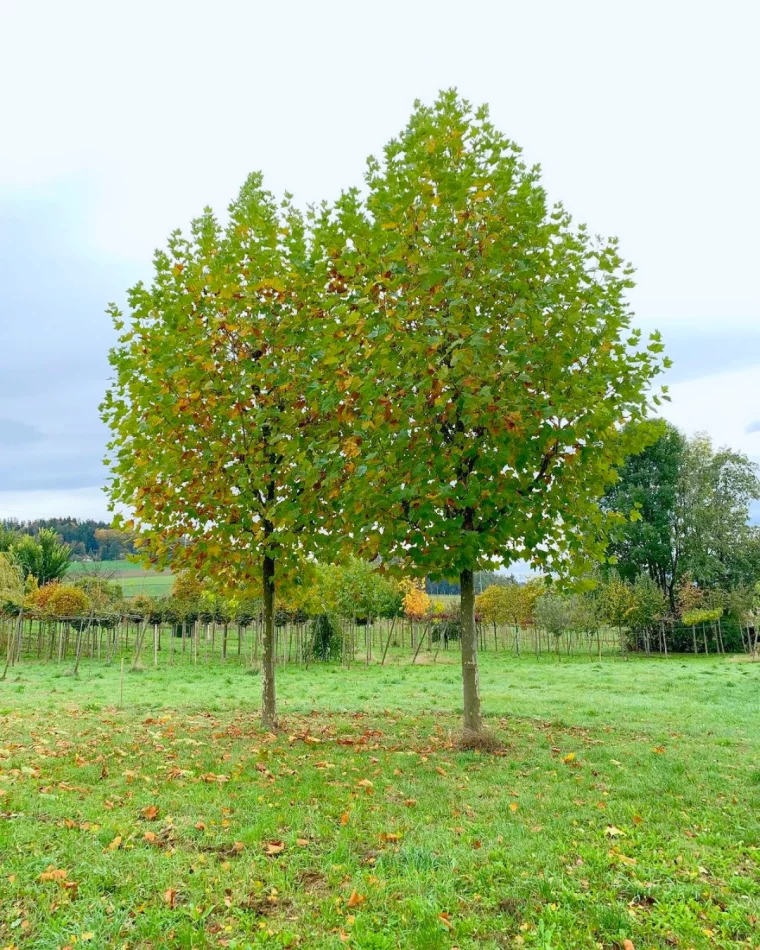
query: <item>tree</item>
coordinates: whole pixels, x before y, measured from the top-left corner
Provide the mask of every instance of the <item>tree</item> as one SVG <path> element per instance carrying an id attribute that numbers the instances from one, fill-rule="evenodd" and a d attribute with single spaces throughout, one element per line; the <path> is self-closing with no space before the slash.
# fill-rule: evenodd
<path id="1" fill-rule="evenodd" d="M 559 656 L 559 639 L 572 624 L 573 619 L 570 599 L 563 595 L 552 591 L 545 591 L 536 600 L 534 613 L 536 623 L 554 637 L 558 656 Z"/>
<path id="2" fill-rule="evenodd" d="M 24 578 L 18 563 L 5 552 L 0 552 L 0 614 L 8 610 L 16 611 L 24 601 Z"/>
<path id="3" fill-rule="evenodd" d="M 129 293 L 129 323 L 115 306 L 110 309 L 121 338 L 110 359 L 117 376 L 101 410 L 112 431 L 110 498 L 134 512 L 125 527 L 139 530 L 140 550 L 155 564 L 180 570 L 188 566 L 220 587 L 262 593 L 264 621 L 262 644 L 262 723 L 269 729 L 277 724 L 275 681 L 275 573 L 283 584 L 308 546 L 308 533 L 318 523 L 321 501 L 332 487 L 321 478 L 306 437 L 312 419 L 303 396 L 303 332 L 309 292 L 307 244 L 303 221 L 287 199 L 279 205 L 263 187 L 260 175 L 251 175 L 229 210 L 229 224 L 222 230 L 209 209 L 193 223 L 190 238 L 174 231 L 166 251 L 156 252 L 153 286 L 138 283 Z"/>
<path id="4" fill-rule="evenodd" d="M 678 527 L 678 498 L 687 441 L 676 428 L 659 420 L 647 420 L 639 425 L 649 429 L 656 439 L 641 452 L 628 456 L 619 470 L 619 479 L 607 489 L 603 503 L 608 508 L 624 515 L 626 519 L 609 551 L 617 558 L 617 569 L 624 580 L 633 581 L 644 571 L 657 583 L 668 598 L 671 608 L 675 611 L 675 588 L 681 572 L 682 540 Z"/>
<path id="5" fill-rule="evenodd" d="M 757 467 L 745 456 L 727 449 L 714 452 L 709 438 L 701 433 L 688 440 L 675 428 L 659 421 L 645 421 L 642 426 L 660 433 L 656 441 L 639 453 L 629 456 L 619 470 L 619 480 L 607 490 L 604 506 L 626 517 L 609 551 L 617 558 L 619 574 L 632 582 L 642 573 L 648 574 L 667 596 L 671 611 L 676 613 L 678 585 L 683 573 L 690 573 L 702 586 L 717 585 L 727 588 L 740 584 L 752 584 L 760 571 L 760 531 L 749 524 L 749 506 L 760 494 Z"/>
<path id="6" fill-rule="evenodd" d="M 698 434 L 688 442 L 684 459 L 679 501 L 681 530 L 684 538 L 684 569 L 689 571 L 702 587 L 716 585 L 727 588 L 742 582 L 754 582 L 753 574 L 746 576 L 741 567 L 747 547 L 757 543 L 758 531 L 749 524 L 749 508 L 751 502 L 760 498 L 760 483 L 757 466 L 744 455 L 724 447 L 714 453 L 709 436 Z M 755 567 L 749 560 L 750 573 Z"/>
<path id="7" fill-rule="evenodd" d="M 34 576 L 41 586 L 61 579 L 68 569 L 72 551 L 68 545 L 60 543 L 58 536 L 52 529 L 41 528 L 35 539 L 27 535 L 22 536 L 13 547 L 13 555 L 23 571 L 25 577 Z"/>
<path id="8" fill-rule="evenodd" d="M 641 432 L 620 432 L 624 422 L 644 417 L 651 381 L 658 371 L 662 346 L 655 334 L 643 348 L 624 298 L 633 271 L 622 262 L 615 241 L 594 241 L 583 226 L 576 228 L 560 205 L 550 209 L 536 169 L 524 166 L 518 148 L 491 125 L 486 107 L 475 110 L 453 92 L 445 92 L 431 108 L 418 103 L 406 129 L 386 146 L 383 160 L 369 160 L 366 201 L 356 190 L 343 195 L 334 209 L 323 209 L 315 225 L 325 264 L 325 323 L 322 361 L 335 372 L 321 403 L 327 410 L 337 406 L 335 442 L 341 443 L 347 484 L 343 507 L 352 536 L 364 554 L 430 578 L 460 575 L 464 730 L 479 733 L 481 720 L 474 610 L 474 572 L 526 555 L 549 569 L 565 569 L 573 562 L 604 557 L 606 518 L 596 501 Z"/>

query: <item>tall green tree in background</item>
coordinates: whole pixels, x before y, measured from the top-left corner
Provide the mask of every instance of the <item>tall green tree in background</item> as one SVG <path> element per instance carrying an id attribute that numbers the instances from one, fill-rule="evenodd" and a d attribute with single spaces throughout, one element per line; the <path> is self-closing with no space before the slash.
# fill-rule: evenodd
<path id="1" fill-rule="evenodd" d="M 646 421 L 640 427 L 657 433 L 657 439 L 639 453 L 630 455 L 620 468 L 618 481 L 606 491 L 604 506 L 626 516 L 610 549 L 618 561 L 617 569 L 623 578 L 632 581 L 644 573 L 656 582 L 667 598 L 672 612 L 677 610 L 677 587 L 684 574 L 689 573 L 701 587 L 751 585 L 760 575 L 760 531 L 749 524 L 749 505 L 760 493 L 757 469 L 746 456 L 724 448 L 714 453 L 709 437 L 699 434 L 689 440 L 674 427 L 661 421 Z"/>
<path id="2" fill-rule="evenodd" d="M 624 423 L 645 417 L 651 380 L 659 372 L 662 346 L 656 334 L 643 345 L 624 298 L 633 273 L 620 258 L 615 241 L 593 241 L 583 226 L 575 228 L 561 206 L 549 207 L 536 168 L 525 167 L 518 148 L 491 125 L 486 107 L 474 110 L 453 92 L 445 92 L 431 108 L 418 104 L 405 130 L 385 147 L 383 159 L 369 161 L 366 200 L 357 191 L 345 193 L 334 209 L 324 209 L 316 225 L 326 268 L 325 324 L 321 363 L 332 369 L 322 404 L 338 421 L 346 474 L 345 515 L 354 539 L 367 555 L 406 565 L 420 576 L 459 576 L 461 589 L 464 728 L 477 734 L 481 729 L 473 581 L 475 570 L 527 556 L 546 570 L 565 570 L 578 561 L 604 558 L 607 516 L 596 503 L 628 450 L 646 440 L 647 432 Z"/>
<path id="3" fill-rule="evenodd" d="M 35 537 L 24 535 L 11 547 L 12 555 L 23 571 L 24 577 L 34 576 L 41 586 L 62 578 L 68 569 L 71 557 L 71 550 L 69 546 L 61 543 L 55 531 L 42 528 Z"/>
<path id="4" fill-rule="evenodd" d="M 627 581 L 634 581 L 641 572 L 647 572 L 668 598 L 671 608 L 675 611 L 675 589 L 682 572 L 683 540 L 680 524 L 679 502 L 686 449 L 686 439 L 676 428 L 660 420 L 647 420 L 640 424 L 654 439 L 643 451 L 628 456 L 620 469 L 619 480 L 608 488 L 603 503 L 605 507 L 625 515 L 624 526 L 610 548 L 618 563 L 618 571 Z"/>
<path id="5" fill-rule="evenodd" d="M 286 200 L 281 206 L 263 189 L 260 175 L 251 175 L 230 209 L 229 223 L 223 231 L 209 209 L 193 224 L 190 238 L 174 231 L 166 251 L 156 252 L 153 286 L 137 285 L 130 291 L 128 322 L 115 306 L 111 311 L 121 335 L 110 359 L 117 375 L 101 410 L 112 431 L 110 496 L 113 503 L 127 506 L 134 514 L 128 526 L 139 530 L 142 549 L 155 565 L 190 569 L 220 585 L 263 595 L 262 722 L 268 728 L 276 725 L 274 610 L 276 574 L 284 581 L 308 546 L 308 533 L 319 521 L 320 497 L 314 465 L 305 436 L 312 421 L 301 392 L 302 330 L 309 285 L 307 244 L 302 219 Z M 319 488 L 329 495 L 330 485 L 322 477 Z"/>

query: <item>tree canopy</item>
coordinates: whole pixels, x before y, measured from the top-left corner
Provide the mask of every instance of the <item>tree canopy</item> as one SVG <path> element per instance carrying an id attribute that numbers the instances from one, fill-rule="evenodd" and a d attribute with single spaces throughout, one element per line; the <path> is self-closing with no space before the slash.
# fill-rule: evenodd
<path id="1" fill-rule="evenodd" d="M 583 226 L 575 227 L 562 206 L 549 206 L 536 169 L 525 166 L 518 147 L 492 126 L 486 108 L 475 109 L 450 91 L 429 107 L 418 104 L 406 128 L 386 146 L 382 159 L 369 161 L 366 198 L 352 190 L 320 214 L 317 230 L 330 266 L 323 362 L 335 368 L 335 387 L 325 386 L 324 409 L 338 408 L 346 465 L 345 512 L 353 539 L 363 551 L 437 578 L 459 572 L 462 592 L 466 727 L 480 729 L 471 575 L 476 568 L 527 556 L 543 568 L 565 570 L 580 561 L 605 557 L 607 519 L 597 502 L 634 440 L 647 434 L 624 423 L 644 418 L 650 402 L 650 383 L 661 367 L 659 335 L 642 342 L 624 297 L 633 275 L 614 242 L 594 240 Z"/>

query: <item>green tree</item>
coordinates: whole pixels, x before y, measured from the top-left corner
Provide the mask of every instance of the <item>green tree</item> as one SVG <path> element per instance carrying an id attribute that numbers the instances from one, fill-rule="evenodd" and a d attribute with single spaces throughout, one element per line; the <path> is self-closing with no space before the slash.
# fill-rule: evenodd
<path id="1" fill-rule="evenodd" d="M 343 195 L 334 209 L 323 209 L 315 224 L 325 266 L 325 321 L 321 360 L 334 374 L 321 403 L 338 424 L 332 442 L 339 445 L 348 482 L 343 503 L 346 520 L 363 553 L 434 579 L 458 574 L 461 586 L 462 660 L 465 730 L 482 730 L 474 613 L 474 572 L 527 555 L 546 569 L 564 570 L 578 560 L 604 558 L 607 520 L 596 502 L 640 431 L 620 432 L 625 420 L 640 420 L 647 410 L 651 380 L 659 370 L 661 345 L 656 334 L 643 346 L 624 298 L 633 274 L 619 256 L 616 241 L 594 241 L 583 226 L 575 227 L 561 206 L 549 207 L 536 168 L 525 167 L 518 148 L 491 125 L 486 107 L 475 110 L 453 92 L 445 92 L 431 108 L 418 104 L 404 132 L 386 146 L 383 160 L 369 160 L 366 201 L 356 190 Z"/>
<path id="2" fill-rule="evenodd" d="M 758 543 L 758 529 L 749 524 L 749 504 L 760 497 L 760 483 L 757 466 L 744 455 L 725 448 L 714 452 L 710 438 L 704 434 L 698 434 L 687 443 L 680 483 L 679 512 L 684 551 L 683 565 L 703 588 L 714 585 L 729 588 L 743 582 L 752 583 L 756 578 L 754 571 L 757 566 L 749 550 Z"/>
<path id="3" fill-rule="evenodd" d="M 657 438 L 639 453 L 628 456 L 619 470 L 619 479 L 608 488 L 603 501 L 604 506 L 624 515 L 626 519 L 609 550 L 617 559 L 617 569 L 623 578 L 632 582 L 643 572 L 648 574 L 660 587 L 667 597 L 672 611 L 676 610 L 675 589 L 682 570 L 683 538 L 680 530 L 679 492 L 686 449 L 686 439 L 676 428 L 659 420 L 647 420 L 639 424 Z"/>
<path id="4" fill-rule="evenodd" d="M 15 611 L 23 604 L 24 596 L 24 580 L 22 572 L 17 562 L 5 552 L 0 552 L 0 614 L 8 610 Z"/>
<path id="5" fill-rule="evenodd" d="M 101 410 L 111 429 L 111 503 L 126 505 L 134 514 L 126 526 L 140 530 L 140 548 L 156 565 L 190 568 L 219 587 L 263 596 L 262 679 L 262 723 L 270 728 L 277 724 L 274 654 L 275 570 L 281 585 L 287 581 L 308 544 L 308 531 L 319 519 L 320 498 L 330 492 L 312 463 L 306 436 L 311 421 L 302 390 L 302 333 L 308 297 L 308 250 L 303 221 L 287 199 L 279 205 L 263 187 L 260 175 L 251 175 L 229 210 L 229 222 L 223 230 L 209 209 L 193 223 L 190 237 L 174 231 L 165 250 L 156 253 L 153 286 L 138 284 L 129 292 L 130 316 L 128 323 L 116 307 L 110 308 L 121 337 L 110 358 L 117 376 Z"/>
<path id="6" fill-rule="evenodd" d="M 28 535 L 22 536 L 12 548 L 13 555 L 23 571 L 24 577 L 33 576 L 41 586 L 61 579 L 67 572 L 71 556 L 70 545 L 61 544 L 55 531 L 42 527 L 35 538 Z"/>

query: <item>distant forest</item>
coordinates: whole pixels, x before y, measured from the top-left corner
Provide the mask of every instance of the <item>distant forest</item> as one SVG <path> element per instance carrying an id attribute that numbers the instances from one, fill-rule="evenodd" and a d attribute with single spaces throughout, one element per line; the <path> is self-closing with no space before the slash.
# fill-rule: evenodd
<path id="1" fill-rule="evenodd" d="M 73 560 L 90 559 L 100 561 L 112 561 L 122 559 L 135 550 L 130 537 L 122 532 L 114 530 L 107 522 L 91 520 L 80 520 L 72 518 L 51 518 L 28 521 L 20 521 L 7 519 L 0 521 L 0 526 L 6 530 L 36 536 L 40 529 L 47 528 L 54 530 L 66 544 L 71 546 Z"/>

